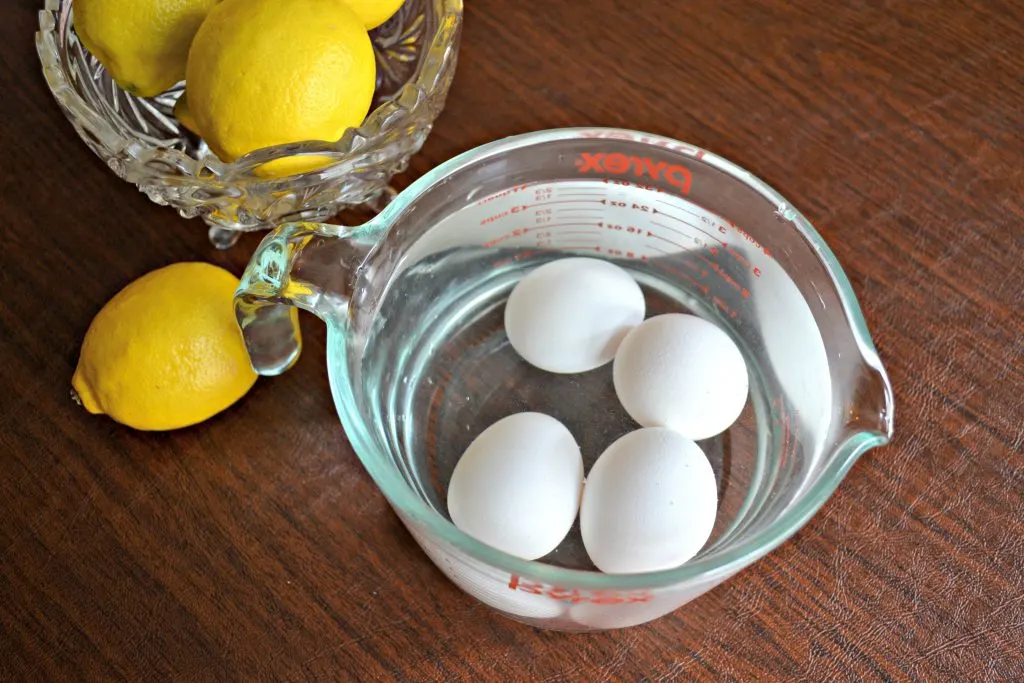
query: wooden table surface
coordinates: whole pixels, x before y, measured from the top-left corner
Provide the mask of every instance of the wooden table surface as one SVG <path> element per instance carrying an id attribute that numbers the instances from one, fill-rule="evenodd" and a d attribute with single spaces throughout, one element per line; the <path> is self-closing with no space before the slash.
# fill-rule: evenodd
<path id="1" fill-rule="evenodd" d="M 896 391 L 896 439 L 860 460 L 818 515 L 779 550 L 676 613 L 647 626 L 587 636 L 541 632 L 504 619 L 458 591 L 421 554 L 353 455 L 334 413 L 324 370 L 324 329 L 305 315 L 306 351 L 293 372 L 258 384 L 245 401 L 200 427 L 169 434 L 140 434 L 86 413 L 69 400 L 69 384 L 83 333 L 102 304 L 129 281 L 157 266 L 188 259 L 210 260 L 240 273 L 258 237 L 247 238 L 226 254 L 210 248 L 202 223 L 183 220 L 116 178 L 82 145 L 44 85 L 32 42 L 40 0 L 9 0 L 0 5 L 0 218 L 3 224 L 0 319 L 0 675 L 3 681 L 621 680 L 1024 680 L 1024 171 L 1024 5 L 1011 0 L 635 2 L 469 1 L 459 69 L 446 111 L 401 184 L 461 151 L 508 134 L 569 125 L 612 125 L 664 134 L 711 149 L 760 175 L 800 206 L 827 240 L 850 276 Z"/>

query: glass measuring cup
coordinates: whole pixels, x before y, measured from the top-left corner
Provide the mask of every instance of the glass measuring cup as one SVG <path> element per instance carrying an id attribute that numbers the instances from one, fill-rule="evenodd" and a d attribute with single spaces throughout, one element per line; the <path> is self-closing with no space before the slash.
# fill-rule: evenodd
<path id="1" fill-rule="evenodd" d="M 640 624 L 673 611 L 736 573 L 786 540 L 820 508 L 859 455 L 888 442 L 892 432 L 893 394 L 848 281 L 825 243 L 796 209 L 762 181 L 718 156 L 676 140 L 626 130 L 568 129 L 525 134 L 482 146 L 444 163 L 406 189 L 376 218 L 358 227 L 297 223 L 282 225 L 267 236 L 251 259 L 236 297 L 236 311 L 255 369 L 268 376 L 285 371 L 298 355 L 299 339 L 291 305 L 312 312 L 328 324 L 328 370 L 335 404 L 354 450 L 409 531 L 433 562 L 462 589 L 496 610 L 535 626 L 567 630 L 619 628 Z M 724 434 L 700 443 L 716 470 L 720 501 L 715 531 L 701 553 L 679 568 L 641 575 L 605 575 L 592 568 L 575 527 L 561 547 L 540 561 L 524 561 L 484 545 L 452 526 L 445 505 L 446 484 L 460 453 L 477 434 L 503 416 L 527 410 L 543 411 L 563 421 L 579 440 L 587 468 L 616 437 L 636 428 L 614 398 L 610 366 L 577 375 L 552 375 L 526 365 L 510 347 L 502 329 L 502 306 L 515 282 L 537 265 L 570 254 L 611 260 L 630 271 L 646 291 L 648 315 L 685 310 L 713 320 L 731 335 L 745 355 L 751 380 L 750 401 L 737 423 Z"/>

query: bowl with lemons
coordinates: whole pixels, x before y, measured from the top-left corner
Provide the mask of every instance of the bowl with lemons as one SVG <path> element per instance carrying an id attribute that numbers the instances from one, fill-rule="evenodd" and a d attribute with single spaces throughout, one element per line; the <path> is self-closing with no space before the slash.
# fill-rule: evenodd
<path id="1" fill-rule="evenodd" d="M 208 225 L 211 241 L 220 248 L 232 246 L 241 232 L 264 229 L 291 220 L 323 220 L 348 207 L 365 205 L 378 210 L 395 194 L 388 185 L 422 146 L 444 104 L 455 72 L 462 19 L 462 0 L 64 0 L 45 0 L 35 41 L 45 77 L 54 97 L 82 140 L 123 180 L 133 183 L 154 202 L 175 208 L 184 218 L 200 218 Z"/>

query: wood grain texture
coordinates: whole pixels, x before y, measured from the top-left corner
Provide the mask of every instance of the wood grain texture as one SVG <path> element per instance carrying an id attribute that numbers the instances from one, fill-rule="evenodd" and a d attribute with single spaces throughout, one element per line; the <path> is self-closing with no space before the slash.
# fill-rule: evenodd
<path id="1" fill-rule="evenodd" d="M 245 401 L 203 426 L 171 434 L 139 434 L 83 412 L 68 400 L 69 382 L 85 328 L 102 303 L 133 278 L 155 267 L 185 259 L 210 260 L 240 273 L 257 237 L 224 254 L 209 247 L 203 226 L 156 205 L 115 177 L 79 141 L 45 87 L 32 43 L 38 0 L 8 0 L 0 5 L 0 219 L 3 225 L 0 316 L 0 681 L 673 680 L 1024 680 L 1024 234 L 1024 5 L 1011 0 L 845 1 L 731 0 L 727 2 L 469 0 L 459 71 L 446 109 L 403 183 L 460 151 L 509 134 L 567 125 L 615 125 L 668 135 L 711 149 L 760 175 L 786 195 L 815 223 L 849 274 L 896 390 L 896 442 L 861 459 L 820 513 L 790 541 L 762 561 L 669 617 L 636 629 L 585 636 L 538 632 L 497 616 L 455 589 L 421 554 L 356 460 L 335 417 L 323 369 L 324 330 L 307 317 L 305 353 L 292 373 L 258 384 Z"/>

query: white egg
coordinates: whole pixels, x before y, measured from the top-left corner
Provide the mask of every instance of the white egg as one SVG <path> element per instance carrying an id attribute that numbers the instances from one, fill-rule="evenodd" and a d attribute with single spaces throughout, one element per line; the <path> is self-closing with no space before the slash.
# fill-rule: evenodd
<path id="1" fill-rule="evenodd" d="M 556 419 L 542 413 L 524 412 L 503 418 L 489 427 L 473 440 L 454 468 L 447 494 L 448 510 L 455 526 L 476 539 L 515 556 L 530 560 L 543 556 L 555 549 L 569 532 L 579 507 L 583 477 L 583 465 L 579 448 L 571 433 Z"/>
<path id="2" fill-rule="evenodd" d="M 728 335 L 715 324 L 693 315 L 667 314 L 650 318 L 632 330 L 621 343 L 613 365 L 613 381 L 618 398 L 631 417 L 644 427 L 667 427 L 695 440 L 705 439 L 724 431 L 739 417 L 747 400 L 749 381 L 746 364 L 740 350 Z"/>
<path id="3" fill-rule="evenodd" d="M 523 359 L 541 369 L 555 373 L 578 373 L 594 369 L 612 360 L 619 345 L 626 334 L 643 320 L 645 312 L 644 296 L 638 284 L 625 270 L 609 262 L 594 258 L 575 257 L 562 259 L 543 265 L 530 273 L 516 284 L 507 302 L 504 315 L 505 330 L 512 346 Z"/>
<path id="4" fill-rule="evenodd" d="M 628 604 L 607 604 L 581 603 L 573 606 L 569 611 L 569 616 L 571 620 L 583 626 L 598 629 L 614 629 L 625 628 L 642 624 L 661 617 L 673 611 L 678 607 L 674 604 L 666 603 L 663 599 L 649 602 L 640 602 Z"/>
<path id="5" fill-rule="evenodd" d="M 613 442 L 599 457 L 587 477 L 580 513 L 582 539 L 590 559 L 602 572 L 629 574 L 663 570 L 679 566 L 694 556 L 705 544 L 713 529 L 717 510 L 717 487 L 713 469 L 700 447 L 690 439 L 665 428 L 644 428 L 630 433 Z"/>

